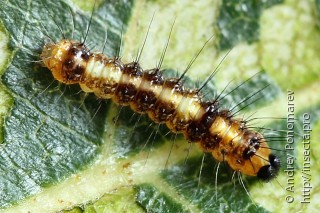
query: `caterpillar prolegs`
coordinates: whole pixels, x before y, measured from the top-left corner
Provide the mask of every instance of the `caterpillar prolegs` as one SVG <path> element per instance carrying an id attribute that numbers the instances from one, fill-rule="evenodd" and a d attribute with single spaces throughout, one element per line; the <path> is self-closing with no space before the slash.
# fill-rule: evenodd
<path id="1" fill-rule="evenodd" d="M 262 134 L 248 128 L 245 120 L 234 118 L 232 113 L 226 109 L 220 109 L 219 100 L 205 101 L 200 89 L 192 90 L 185 88 L 180 78 L 164 78 L 160 69 L 156 68 L 144 71 L 136 61 L 126 64 L 116 57 L 108 57 L 100 53 L 91 53 L 84 43 L 71 40 L 64 39 L 57 43 L 46 44 L 41 54 L 41 58 L 44 64 L 52 73 L 55 79 L 65 84 L 79 84 L 84 92 L 94 93 L 98 98 L 111 99 L 116 103 L 123 106 L 129 106 L 136 112 L 148 115 L 150 119 L 156 123 L 165 124 L 173 133 L 182 133 L 188 142 L 197 143 L 204 152 L 211 153 L 214 158 L 221 162 L 226 162 L 234 170 L 250 176 L 254 176 L 267 181 L 275 177 L 280 170 L 280 161 L 278 157 L 272 154 L 266 140 Z"/>

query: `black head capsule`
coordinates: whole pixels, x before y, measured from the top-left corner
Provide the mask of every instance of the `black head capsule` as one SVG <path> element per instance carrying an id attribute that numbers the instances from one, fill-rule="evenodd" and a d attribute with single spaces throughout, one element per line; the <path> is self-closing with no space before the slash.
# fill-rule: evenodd
<path id="1" fill-rule="evenodd" d="M 269 155 L 269 160 L 270 164 L 265 166 L 261 167 L 257 174 L 257 177 L 262 180 L 265 181 L 269 181 L 276 177 L 280 169 L 280 163 L 281 165 L 280 159 L 276 156 L 272 154 Z"/>

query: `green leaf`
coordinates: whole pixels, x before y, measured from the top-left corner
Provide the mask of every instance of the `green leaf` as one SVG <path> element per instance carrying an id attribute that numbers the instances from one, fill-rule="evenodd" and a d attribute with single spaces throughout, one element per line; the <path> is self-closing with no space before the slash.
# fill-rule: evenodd
<path id="1" fill-rule="evenodd" d="M 41 191 L 41 187 L 51 185 L 62 180 L 86 166 L 99 152 L 103 130 L 104 117 L 107 109 L 106 104 L 98 101 L 93 97 L 82 97 L 82 93 L 78 95 L 79 87 L 68 87 L 52 82 L 52 75 L 32 61 L 38 61 L 40 51 L 45 39 L 60 38 L 61 34 L 59 26 L 66 35 L 73 33 L 67 30 L 74 29 L 76 39 L 79 32 L 83 32 L 89 20 L 88 16 L 79 13 L 71 14 L 70 6 L 63 2 L 57 2 L 53 4 L 49 1 L 32 1 L 23 3 L 13 1 L 5 3 L 1 13 L 5 25 L 11 37 L 10 47 L 14 52 L 12 62 L 2 77 L 3 83 L 11 90 L 14 101 L 10 114 L 6 119 L 3 131 L 4 137 L 4 142 L 1 152 L 1 165 L 5 165 L 3 172 L 8 175 L 1 176 L 1 185 L 2 197 L 0 205 L 4 206 Z M 121 27 L 116 25 L 108 29 L 108 42 L 113 39 L 117 39 L 115 31 Z M 105 33 L 103 26 L 93 19 L 91 26 L 98 33 Z M 107 21 L 112 22 L 114 16 L 109 16 Z M 116 48 L 110 45 L 111 53 Z M 19 20 L 13 25 L 11 20 Z M 51 21 L 43 23 L 50 17 Z M 72 18 L 76 21 L 73 27 Z M 98 42 L 104 42 L 101 37 Z M 98 39 L 93 36 L 89 39 Z"/>
<path id="2" fill-rule="evenodd" d="M 318 27 L 320 27 L 320 1 L 318 0 L 315 1 L 316 7 L 317 12 L 316 10 L 317 14 L 316 12 L 317 15 L 317 19 Z"/>
<path id="3" fill-rule="evenodd" d="M 142 208 L 136 204 L 135 199 L 135 191 L 131 188 L 123 188 L 115 192 L 108 194 L 105 195 L 96 202 L 92 204 L 86 205 L 84 209 L 84 212 L 88 213 L 103 212 L 124 212 L 128 210 L 131 212 L 135 213 L 139 213 L 144 212 Z"/>
<path id="4" fill-rule="evenodd" d="M 276 4 L 282 3 L 282 0 L 261 1 L 246 1 L 248 0 L 232 1 L 224 0 L 221 6 L 217 25 L 221 34 L 219 45 L 222 50 L 230 49 L 231 48 L 240 42 L 245 41 L 251 43 L 259 39 L 259 20 L 260 16 L 264 10 Z"/>
<path id="5" fill-rule="evenodd" d="M 0 62 L 3 72 L 0 90 L 1 100 L 0 117 L 2 143 L 0 149 L 0 205 L 4 211 L 13 212 L 21 211 L 40 212 L 48 211 L 95 212 L 111 211 L 150 212 L 279 212 L 298 211 L 303 208 L 311 211 L 318 208 L 315 196 L 311 193 L 311 204 L 300 206 L 302 183 L 301 166 L 303 162 L 303 148 L 300 137 L 296 137 L 295 152 L 296 162 L 295 203 L 287 204 L 284 197 L 289 193 L 275 183 L 260 183 L 254 178 L 243 177 L 251 198 L 230 170 L 223 163 L 219 167 L 215 183 L 216 163 L 209 153 L 204 155 L 195 144 L 191 146 L 180 136 L 169 134 L 166 126 L 150 125 L 150 119 L 134 114 L 130 109 L 117 107 L 109 101 L 98 100 L 94 96 L 81 93 L 79 86 L 65 86 L 54 81 L 49 71 L 37 62 L 43 45 L 51 40 L 57 41 L 63 37 L 83 40 L 90 18 L 94 2 L 89 5 L 82 5 L 83 10 L 68 1 L 30 0 L 21 2 L 0 0 L 0 18 L 3 25 L 0 29 L 6 34 L 0 34 L 1 41 L 8 42 L 8 46 L 1 45 L 6 60 Z M 105 54 L 116 56 L 122 39 L 121 60 L 128 62 L 135 58 L 143 40 L 154 11 L 155 15 L 140 61 L 143 68 L 148 69 L 155 67 L 166 43 L 173 20 L 177 18 L 163 66 L 167 76 L 175 76 L 177 71 L 181 73 L 214 31 L 219 37 L 207 45 L 188 73 L 189 78 L 185 82 L 188 87 L 201 84 L 219 64 L 222 58 L 226 56 L 218 73 L 203 91 L 209 99 L 220 94 L 228 83 L 233 80 L 224 92 L 227 96 L 221 101 L 224 107 L 245 113 L 245 117 L 285 117 L 287 110 L 286 90 L 295 90 L 295 113 L 297 118 L 307 111 L 311 114 L 314 133 L 320 127 L 319 80 L 319 54 L 316 43 L 319 33 L 316 29 L 317 18 L 312 12 L 315 5 L 306 1 L 301 3 L 273 1 L 267 5 L 245 0 L 241 4 L 249 11 L 237 13 L 237 4 L 224 2 L 219 4 L 204 0 L 195 2 L 131 1 L 110 1 L 96 2 L 86 44 L 95 51 L 101 51 L 107 35 Z M 276 25 L 293 22 L 296 27 L 288 32 L 293 34 L 289 43 L 286 36 L 269 34 L 267 29 L 278 29 Z M 263 123 L 255 123 L 265 119 L 256 119 L 252 125 L 286 131 L 286 120 L 268 119 Z M 312 178 L 320 169 L 312 150 Z M 282 58 L 288 53 L 288 48 L 301 63 L 296 63 Z M 285 141 L 281 140 L 270 145 L 276 149 L 283 150 Z M 282 172 L 277 181 L 286 188 L 286 173 Z M 285 168 L 286 157 L 282 151 L 274 151 L 280 156 Z M 319 190 L 317 180 L 312 179 L 313 191 Z M 283 46 L 281 42 L 299 46 L 299 55 L 294 45 Z M 221 50 L 231 47 L 231 52 L 227 55 Z M 298 130 L 302 124 L 301 119 L 295 122 Z M 292 70 L 292 77 L 284 75 L 288 70 Z M 300 18 L 287 20 L 293 14 Z M 249 78 L 248 82 L 237 88 L 239 84 Z M 310 35 L 300 33 L 305 29 Z M 245 98 L 253 95 L 250 99 L 240 102 Z M 312 138 L 320 138 L 316 134 L 312 134 Z M 312 144 L 314 148 L 319 148 L 318 144 Z M 267 85 L 266 89 L 254 94 Z M 268 21 L 273 16 L 278 19 Z"/>
<path id="6" fill-rule="evenodd" d="M 187 210 L 183 208 L 181 204 L 174 201 L 166 194 L 163 192 L 158 193 L 160 191 L 151 185 L 147 184 L 141 184 L 136 187 L 137 195 L 136 199 L 139 204 L 148 212 L 179 212 L 186 212 Z"/>

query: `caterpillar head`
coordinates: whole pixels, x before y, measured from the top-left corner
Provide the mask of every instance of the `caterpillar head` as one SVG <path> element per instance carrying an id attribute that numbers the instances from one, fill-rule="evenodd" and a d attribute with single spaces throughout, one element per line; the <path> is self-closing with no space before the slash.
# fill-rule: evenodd
<path id="1" fill-rule="evenodd" d="M 276 177 L 279 171 L 280 167 L 280 159 L 276 156 L 272 154 L 270 154 L 269 157 L 269 165 L 266 165 L 260 168 L 257 174 L 257 177 L 262 180 L 267 181 L 268 181 Z"/>
<path id="2" fill-rule="evenodd" d="M 271 153 L 271 150 L 262 134 L 254 131 L 246 131 L 242 138 L 246 141 L 246 148 L 242 152 L 242 158 L 241 160 L 245 162 L 244 165 L 243 173 L 248 173 L 248 175 L 252 175 L 256 176 L 260 179 L 265 181 L 269 181 L 277 176 L 280 169 L 280 160 L 278 157 Z"/>
<path id="3" fill-rule="evenodd" d="M 271 150 L 268 145 L 266 140 L 262 134 L 258 132 L 250 130 L 239 120 L 229 118 L 222 113 L 220 113 L 215 119 L 215 123 L 211 127 L 211 134 L 213 137 L 213 144 L 208 151 L 212 153 L 213 157 L 219 161 L 226 161 L 233 170 L 237 171 L 250 176 L 256 176 L 260 179 L 268 181 L 276 177 L 280 169 L 280 159 L 271 153 Z"/>
<path id="4" fill-rule="evenodd" d="M 55 79 L 65 84 L 72 84 L 79 83 L 83 74 L 85 70 L 86 64 L 90 56 L 90 52 L 88 48 L 82 43 L 64 39 L 59 42 L 52 44 L 46 44 L 44 47 L 42 52 L 40 56 L 45 67 L 47 67 L 52 73 Z"/>

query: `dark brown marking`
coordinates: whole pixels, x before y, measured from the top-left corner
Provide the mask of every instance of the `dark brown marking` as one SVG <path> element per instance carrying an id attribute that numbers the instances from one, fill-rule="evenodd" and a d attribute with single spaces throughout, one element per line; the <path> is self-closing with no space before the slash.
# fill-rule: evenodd
<path id="1" fill-rule="evenodd" d="M 133 99 L 134 101 L 135 96 L 137 92 L 135 85 L 131 84 L 119 84 L 117 88 L 116 87 L 115 96 L 117 97 L 116 102 L 122 105 L 128 105 Z"/>

